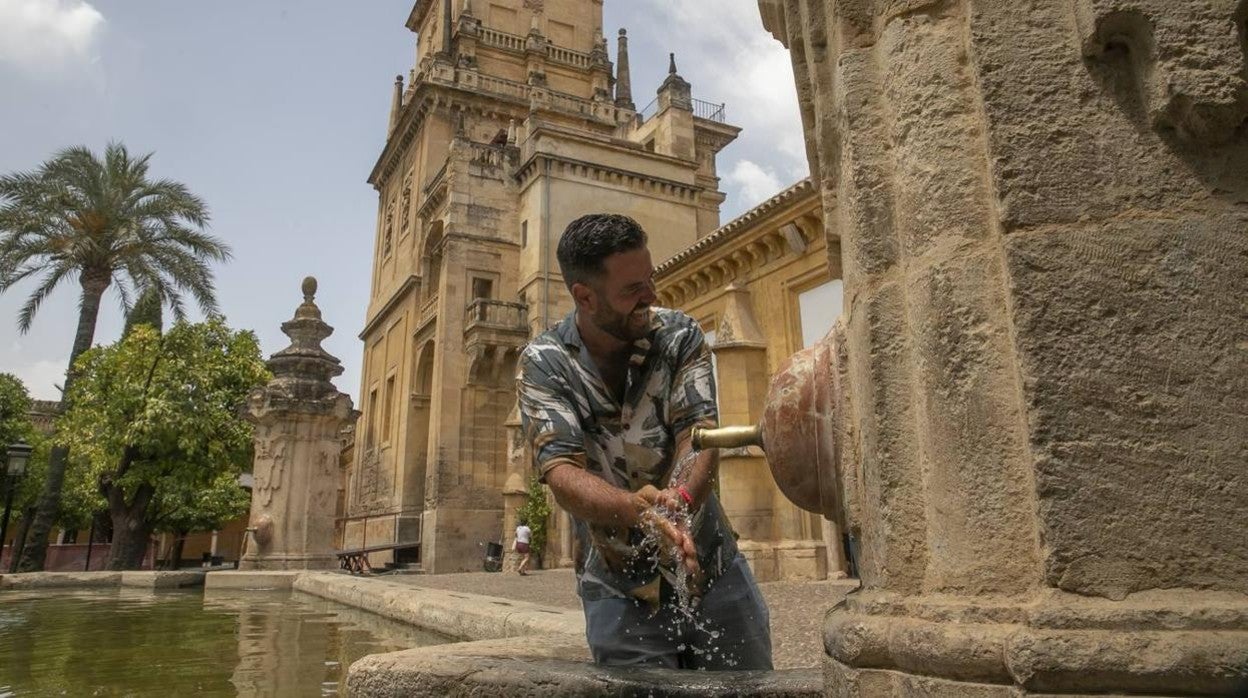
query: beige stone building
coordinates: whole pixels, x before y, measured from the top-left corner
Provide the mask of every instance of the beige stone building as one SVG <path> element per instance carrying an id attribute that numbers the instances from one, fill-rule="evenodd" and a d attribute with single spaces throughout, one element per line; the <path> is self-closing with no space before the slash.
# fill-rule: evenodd
<path id="1" fill-rule="evenodd" d="M 721 424 L 753 425 L 761 419 L 769 378 L 786 358 L 825 335 L 841 312 L 840 249 L 835 237 L 828 245 L 818 193 L 810 180 L 804 180 L 782 191 L 659 266 L 656 276 L 661 304 L 682 309 L 701 322 L 715 357 Z M 759 580 L 818 579 L 846 571 L 840 531 L 821 517 L 801 510 L 784 498 L 774 482 L 764 453 L 753 448 L 722 451 L 718 486 L 723 505 L 740 539 L 739 545 Z"/>
<path id="2" fill-rule="evenodd" d="M 514 402 L 514 356 L 530 335 L 557 321 L 570 307 L 552 250 L 564 226 L 582 213 L 607 210 L 631 215 L 649 231 L 656 261 L 667 259 L 718 228 L 721 201 L 714 157 L 739 131 L 724 122 L 724 106 L 695 100 L 674 62 L 651 107 L 636 110 L 627 67 L 626 37 L 620 32 L 615 65 L 609 60 L 600 0 L 418 0 L 406 23 L 417 35 L 414 67 L 407 81 L 396 79 L 387 142 L 369 179 L 379 195 L 372 288 L 366 320 L 360 421 L 348 476 L 341 544 L 422 541 L 420 565 L 430 573 L 480 569 L 483 541 L 497 540 L 503 527 L 503 488 L 508 471 L 505 421 Z"/>

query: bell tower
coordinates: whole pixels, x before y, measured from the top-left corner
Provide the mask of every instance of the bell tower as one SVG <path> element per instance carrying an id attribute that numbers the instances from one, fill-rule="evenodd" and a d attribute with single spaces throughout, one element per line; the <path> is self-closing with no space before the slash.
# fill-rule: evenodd
<path id="1" fill-rule="evenodd" d="M 725 123 L 723 106 L 693 99 L 691 86 L 672 71 L 648 112 L 634 108 L 625 41 L 620 41 L 621 73 L 616 76 L 602 27 L 603 0 L 416 0 L 405 25 L 416 34 L 414 67 L 390 83 L 387 141 L 369 177 L 379 197 L 371 293 L 364 330 L 363 415 L 348 476 L 347 511 L 342 520 L 343 545 L 420 542 L 420 560 L 371 560 L 415 564 L 430 572 L 466 571 L 480 566 L 478 542 L 502 537 L 503 488 L 509 476 L 505 422 L 514 400 L 514 362 L 520 348 L 569 309 L 554 253 L 560 233 L 573 218 L 594 211 L 616 211 L 635 217 L 649 232 L 656 262 L 668 258 L 718 226 L 720 193 L 714 155 L 740 131 Z"/>

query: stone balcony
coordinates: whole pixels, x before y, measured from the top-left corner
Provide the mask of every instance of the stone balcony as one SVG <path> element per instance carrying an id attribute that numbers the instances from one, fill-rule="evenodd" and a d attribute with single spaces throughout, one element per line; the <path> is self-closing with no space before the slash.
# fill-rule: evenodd
<path id="1" fill-rule="evenodd" d="M 504 368 L 528 339 L 527 304 L 481 298 L 477 298 L 466 307 L 464 340 L 465 352 L 469 358 L 469 381 L 474 383 L 485 382 L 491 383 L 511 378 L 504 374 Z"/>

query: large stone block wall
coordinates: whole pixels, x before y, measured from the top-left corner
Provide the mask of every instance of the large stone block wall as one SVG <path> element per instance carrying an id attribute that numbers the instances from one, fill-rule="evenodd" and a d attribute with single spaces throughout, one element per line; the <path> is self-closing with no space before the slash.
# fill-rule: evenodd
<path id="1" fill-rule="evenodd" d="M 1225 0 L 1038 0 L 1022 5 L 1002 0 L 760 0 L 765 23 L 791 50 L 813 171 L 835 207 L 825 224 L 841 238 L 846 290 L 845 374 L 848 396 L 846 480 L 853 525 L 862 541 L 863 592 L 829 617 L 830 693 L 837 695 L 968 695 L 972 679 L 985 696 L 1008 690 L 1217 693 L 1248 671 L 1248 517 L 1248 379 L 1248 89 L 1245 64 L 1248 3 Z"/>

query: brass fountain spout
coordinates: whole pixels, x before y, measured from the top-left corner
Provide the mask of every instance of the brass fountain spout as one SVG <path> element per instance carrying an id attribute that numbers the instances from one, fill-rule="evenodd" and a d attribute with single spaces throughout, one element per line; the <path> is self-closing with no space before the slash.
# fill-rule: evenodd
<path id="1" fill-rule="evenodd" d="M 694 450 L 702 450 L 706 448 L 739 448 L 753 446 L 764 448 L 761 425 L 753 426 L 730 426 L 715 428 L 694 427 L 691 434 L 691 442 Z"/>

